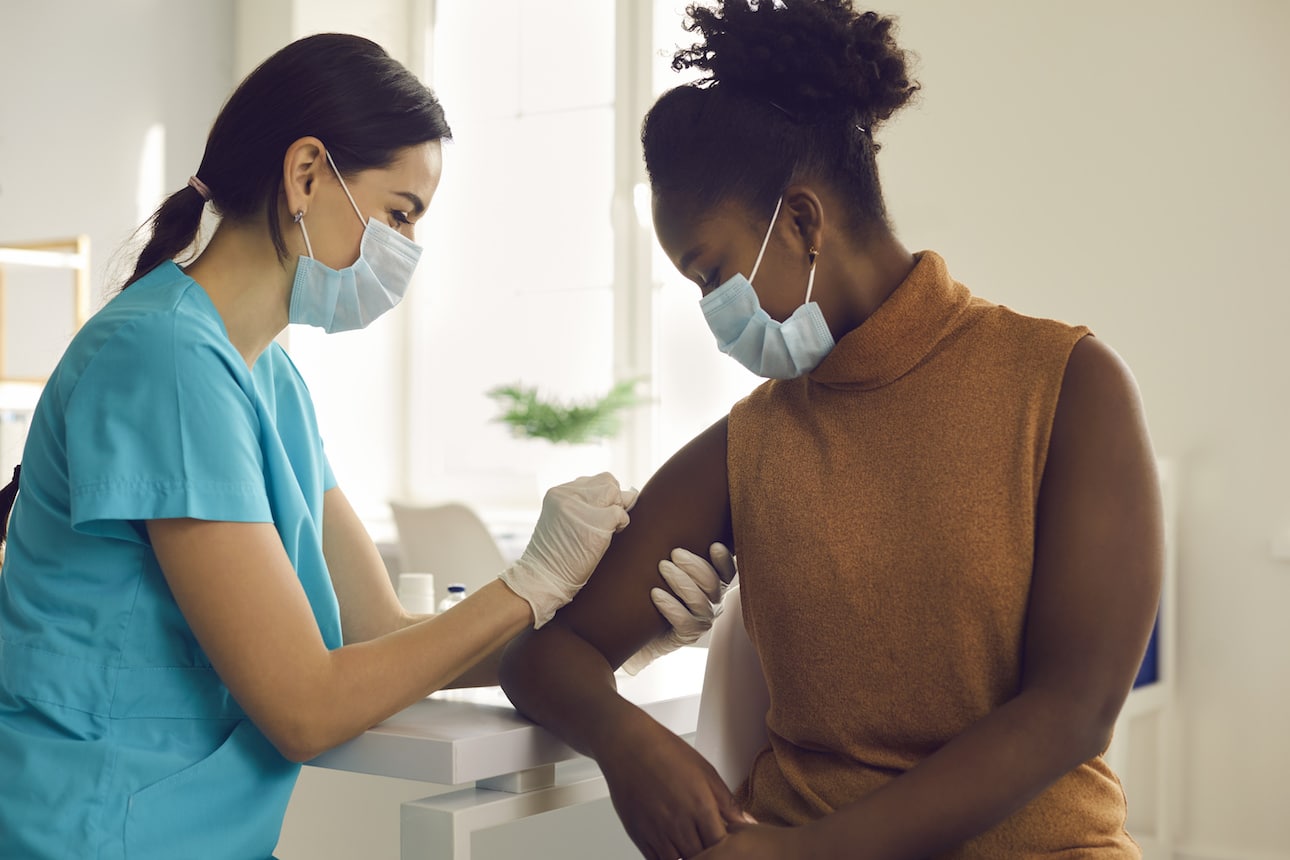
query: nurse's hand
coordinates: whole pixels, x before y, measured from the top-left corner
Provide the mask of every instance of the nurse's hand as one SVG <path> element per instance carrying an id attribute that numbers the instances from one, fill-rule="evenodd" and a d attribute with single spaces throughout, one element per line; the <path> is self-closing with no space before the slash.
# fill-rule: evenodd
<path id="1" fill-rule="evenodd" d="M 609 787 L 612 803 L 629 837 L 646 859 L 665 860 L 693 857 L 724 839 L 731 825 L 756 823 L 742 812 L 716 770 L 693 747 L 643 713 L 623 722 L 594 754 Z"/>
<path id="2" fill-rule="evenodd" d="M 623 664 L 623 669 L 633 676 L 654 660 L 683 646 L 695 644 L 712 626 L 723 605 L 724 594 L 737 572 L 735 561 L 725 544 L 715 543 L 710 546 L 711 563 L 683 548 L 673 549 L 670 559 L 659 562 L 659 571 L 673 593 L 660 588 L 651 589 L 651 598 L 657 610 L 671 624 L 672 629 L 651 641 Z"/>
<path id="3" fill-rule="evenodd" d="M 571 600 L 589 577 L 607 548 L 614 534 L 624 528 L 630 520 L 628 513 L 639 493 L 634 489 L 622 490 L 614 477 L 606 472 L 593 477 L 583 477 L 550 489 L 545 496 L 540 517 L 532 537 L 521 558 L 500 576 L 511 590 L 531 604 L 535 628 L 540 628 L 563 606 Z"/>

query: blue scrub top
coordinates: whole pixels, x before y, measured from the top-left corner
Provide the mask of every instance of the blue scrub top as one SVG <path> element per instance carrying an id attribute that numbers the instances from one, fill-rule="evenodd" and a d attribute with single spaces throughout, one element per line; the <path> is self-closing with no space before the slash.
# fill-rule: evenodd
<path id="1" fill-rule="evenodd" d="M 328 648 L 342 645 L 339 611 L 321 548 L 323 493 L 335 484 L 323 452 L 310 395 L 282 347 L 272 344 L 248 370 L 204 289 L 168 261 L 115 297 L 78 333 L 50 379 L 36 410 L 22 461 L 22 485 L 13 511 L 0 586 L 0 858 L 271 857 L 299 767 L 283 758 L 241 710 L 212 668 L 173 599 L 149 542 L 144 520 L 177 517 L 275 524 L 306 593 Z"/>

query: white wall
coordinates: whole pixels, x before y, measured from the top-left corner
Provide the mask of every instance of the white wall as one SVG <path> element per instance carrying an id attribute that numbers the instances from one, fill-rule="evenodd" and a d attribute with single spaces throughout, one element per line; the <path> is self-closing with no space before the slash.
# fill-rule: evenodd
<path id="1" fill-rule="evenodd" d="M 1158 453 L 1177 462 L 1180 484 L 1181 831 L 1188 858 L 1290 857 L 1287 768 L 1290 763 L 1290 565 L 1270 558 L 1271 536 L 1290 527 L 1290 285 L 1283 257 L 1290 228 L 1290 172 L 1286 158 L 1290 127 L 1290 2 L 1253 0 L 1216 4 L 1194 0 L 1089 0 L 1078 5 L 1004 0 L 955 3 L 891 0 L 882 6 L 901 17 L 901 43 L 920 53 L 921 102 L 879 134 L 885 188 L 896 227 L 908 246 L 941 251 L 957 277 L 979 294 L 1026 312 L 1086 323 L 1125 356 L 1139 379 Z"/>
<path id="2" fill-rule="evenodd" d="M 341 30 L 371 36 L 403 61 L 419 48 L 426 10 L 424 4 L 395 0 L 357 4 L 331 0 L 220 0 L 205 2 L 48 0 L 0 0 L 0 243 L 89 233 L 92 244 L 94 308 L 129 275 L 134 260 L 125 243 L 165 196 L 181 188 L 198 166 L 211 123 L 235 84 L 260 61 L 296 37 L 325 30 Z M 401 494 L 405 422 L 399 419 L 406 381 L 401 373 L 406 309 L 400 308 L 362 334 L 325 338 L 320 332 L 294 327 L 288 346 L 315 394 L 317 411 L 337 474 L 358 510 L 374 522 L 387 515 L 386 499 Z"/>
<path id="3" fill-rule="evenodd" d="M 1183 829 L 1187 860 L 1290 857 L 1285 775 L 1290 752 L 1290 643 L 1285 618 L 1290 602 L 1290 565 L 1271 560 L 1267 541 L 1290 524 L 1290 393 L 1290 290 L 1281 256 L 1290 228 L 1290 173 L 1283 155 L 1290 135 L 1290 2 L 1237 0 L 1220 5 L 1192 0 L 1089 0 L 1079 5 L 997 0 L 960 4 L 891 0 L 882 6 L 902 16 L 902 41 L 920 53 L 921 102 L 880 134 L 886 190 L 898 231 L 911 247 L 933 247 L 945 255 L 957 276 L 980 294 L 1031 313 L 1087 323 L 1125 355 L 1140 379 L 1158 452 L 1176 461 L 1179 470 Z M 111 253 L 139 222 L 139 185 L 168 192 L 180 188 L 198 160 L 208 125 L 233 83 L 233 4 L 134 0 L 109 3 L 0 1 L 0 241 L 88 232 L 93 237 L 97 286 Z M 140 168 L 148 128 L 165 126 L 165 166 Z M 361 422 L 324 417 L 330 436 L 358 436 Z M 340 413 L 346 386 L 332 384 L 328 409 Z M 379 390 L 373 409 L 398 410 L 388 390 Z M 383 460 L 374 488 L 397 477 Z M 329 387 L 307 370 L 314 388 Z"/>
<path id="4" fill-rule="evenodd" d="M 96 309 L 111 257 L 164 196 L 182 187 L 200 160 L 210 124 L 233 83 L 233 19 L 231 2 L 180 3 L 157 0 L 106 3 L 72 0 L 0 1 L 0 242 L 52 238 L 84 233 L 91 235 Z"/>

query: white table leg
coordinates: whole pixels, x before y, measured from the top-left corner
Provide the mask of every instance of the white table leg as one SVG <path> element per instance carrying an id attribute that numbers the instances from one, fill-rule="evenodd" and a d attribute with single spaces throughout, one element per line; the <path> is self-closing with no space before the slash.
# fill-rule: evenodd
<path id="1" fill-rule="evenodd" d="M 589 760 L 573 764 L 562 770 L 554 784 L 519 793 L 475 787 L 403 803 L 401 809 L 401 860 L 468 860 L 471 856 L 471 838 L 474 832 L 531 816 L 597 800 L 608 796 L 607 786 L 595 763 Z M 521 785 L 525 784 L 525 774 L 515 774 L 510 784 Z M 529 781 L 541 775 L 531 774 Z"/>
<path id="2" fill-rule="evenodd" d="M 510 793 L 526 793 L 555 785 L 556 777 L 556 768 L 554 764 L 539 767 L 491 778 L 478 780 L 475 784 L 477 788 Z"/>

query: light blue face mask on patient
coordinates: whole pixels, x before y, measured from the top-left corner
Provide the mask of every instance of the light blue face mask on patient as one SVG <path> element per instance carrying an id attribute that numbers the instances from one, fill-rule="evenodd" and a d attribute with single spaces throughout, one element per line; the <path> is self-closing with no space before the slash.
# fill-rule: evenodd
<path id="1" fill-rule="evenodd" d="M 373 218 L 364 219 L 328 151 L 326 157 L 364 228 L 358 260 L 343 270 L 335 270 L 314 259 L 311 245 L 301 212 L 295 216 L 303 234 L 308 257 L 299 257 L 291 294 L 288 319 L 292 323 L 320 327 L 329 333 L 361 329 L 399 303 L 406 292 L 422 252 L 422 247 L 397 231 Z"/>
<path id="2" fill-rule="evenodd" d="M 700 306 L 722 352 L 728 354 L 754 373 L 765 378 L 780 379 L 795 378 L 813 370 L 834 347 L 835 342 L 817 303 L 810 301 L 815 271 L 814 258 L 811 262 L 805 301 L 782 323 L 771 318 L 761 307 L 752 283 L 763 257 L 782 203 L 781 196 L 750 276 L 734 275 L 715 290 L 702 298 Z"/>

